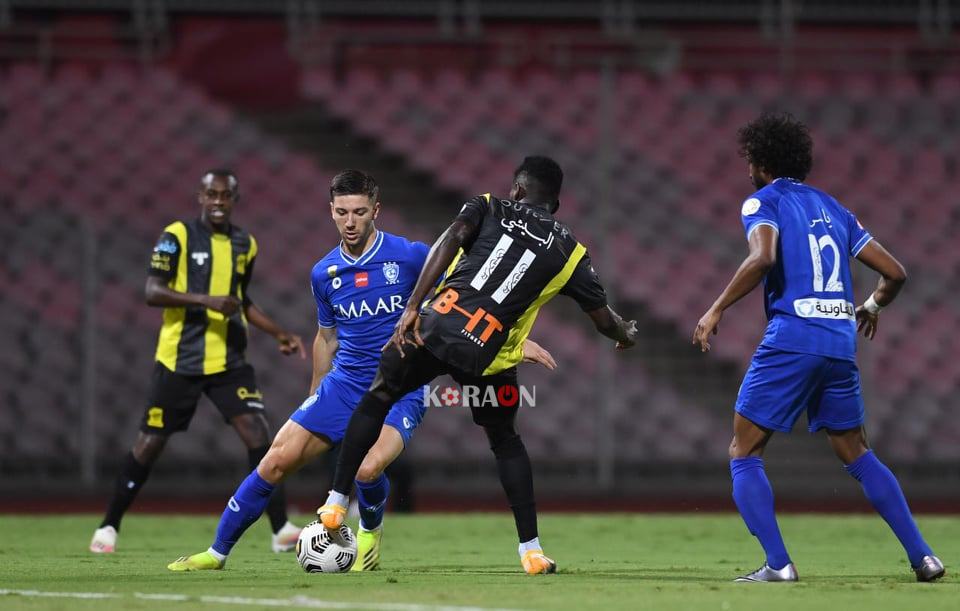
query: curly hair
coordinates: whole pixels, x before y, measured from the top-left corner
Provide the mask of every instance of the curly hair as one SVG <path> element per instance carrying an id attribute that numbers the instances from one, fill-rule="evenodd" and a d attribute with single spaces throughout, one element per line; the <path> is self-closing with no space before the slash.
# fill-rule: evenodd
<path id="1" fill-rule="evenodd" d="M 749 162 L 776 178 L 787 177 L 803 181 L 811 170 L 813 142 L 807 127 L 788 113 L 764 113 L 760 117 L 740 128 L 737 135 L 739 154 Z"/>

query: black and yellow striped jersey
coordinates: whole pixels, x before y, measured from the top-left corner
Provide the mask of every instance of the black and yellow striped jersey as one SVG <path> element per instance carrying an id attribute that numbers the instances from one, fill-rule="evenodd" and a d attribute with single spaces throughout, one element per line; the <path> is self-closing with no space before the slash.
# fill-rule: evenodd
<path id="1" fill-rule="evenodd" d="M 234 295 L 246 305 L 250 303 L 247 291 L 257 253 L 257 242 L 251 234 L 232 224 L 228 234 L 213 232 L 198 219 L 189 222 L 177 221 L 166 227 L 153 250 L 148 273 L 165 279 L 171 290 L 217 296 Z M 201 306 L 165 308 L 155 358 L 170 370 L 183 375 L 208 375 L 243 366 L 247 339 L 247 323 L 243 307 L 230 317 Z"/>
<path id="2" fill-rule="evenodd" d="M 428 307 L 422 311 L 421 334 L 427 347 L 437 358 L 463 371 L 476 375 L 490 375 L 506 370 L 522 361 L 522 346 L 532 327 L 540 307 L 558 293 L 573 297 L 585 312 L 607 306 L 606 294 L 592 266 L 585 247 L 575 238 L 567 226 L 543 209 L 485 194 L 467 201 L 457 218 L 478 228 L 471 243 L 465 245 L 449 268 L 446 278 Z"/>

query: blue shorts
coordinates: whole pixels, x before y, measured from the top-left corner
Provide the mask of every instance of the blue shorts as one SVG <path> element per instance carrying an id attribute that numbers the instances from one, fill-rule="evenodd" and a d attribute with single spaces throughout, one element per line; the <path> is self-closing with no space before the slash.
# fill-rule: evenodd
<path id="1" fill-rule="evenodd" d="M 812 433 L 824 428 L 834 430 L 846 430 L 860 427 L 864 422 L 864 406 L 861 394 L 859 371 L 855 362 L 816 355 L 786 352 L 761 345 L 755 353 L 740 388 L 735 411 L 761 427 L 789 433 L 802 412 L 806 409 L 809 429 Z"/>
<path id="2" fill-rule="evenodd" d="M 322 381 L 316 393 L 306 399 L 289 418 L 311 432 L 325 437 L 335 445 L 343 439 L 351 415 L 369 386 L 369 383 L 359 382 L 331 372 Z M 420 388 L 405 395 L 393 405 L 387 415 L 384 424 L 394 427 L 400 434 L 406 447 L 414 431 L 423 419 L 426 409 L 423 389 Z"/>

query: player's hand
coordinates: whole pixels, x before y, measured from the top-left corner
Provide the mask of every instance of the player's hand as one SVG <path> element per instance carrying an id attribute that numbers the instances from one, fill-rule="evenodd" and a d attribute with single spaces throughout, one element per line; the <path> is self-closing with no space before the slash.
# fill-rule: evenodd
<path id="1" fill-rule="evenodd" d="M 227 317 L 229 317 L 239 311 L 241 304 L 240 300 L 233 296 L 214 296 L 208 295 L 205 300 L 205 304 L 207 308 L 217 311 Z"/>
<path id="2" fill-rule="evenodd" d="M 287 355 L 299 354 L 302 360 L 306 358 L 306 353 L 300 336 L 285 332 L 281 332 L 276 336 L 279 350 L 282 354 Z"/>
<path id="3" fill-rule="evenodd" d="M 389 346 L 394 345 L 399 351 L 402 359 L 405 355 L 403 349 L 404 344 L 414 344 L 422 347 L 424 343 L 419 333 L 420 323 L 419 311 L 415 310 L 405 309 L 401 317 L 396 324 L 392 337 L 384 346 L 382 351 L 385 351 Z M 413 340 L 408 339 L 407 334 L 412 334 Z"/>
<path id="4" fill-rule="evenodd" d="M 523 354 L 523 362 L 530 363 L 537 363 L 542 365 L 549 370 L 555 370 L 557 365 L 551 354 L 544 348 L 532 340 L 526 339 L 523 344 L 522 348 Z"/>
<path id="5" fill-rule="evenodd" d="M 625 350 L 631 348 L 636 344 L 636 340 L 638 333 L 637 324 L 637 320 L 632 320 L 625 324 L 627 325 L 625 331 L 627 337 L 627 341 L 618 341 L 615 347 L 619 350 Z"/>
<path id="6" fill-rule="evenodd" d="M 714 335 L 718 334 L 719 325 L 722 315 L 722 311 L 711 308 L 701 317 L 693 334 L 692 343 L 695 344 L 699 343 L 702 352 L 708 352 L 711 346 L 708 340 L 711 333 Z"/>
<path id="7" fill-rule="evenodd" d="M 856 308 L 855 313 L 858 333 L 862 332 L 864 337 L 871 340 L 875 337 L 878 329 L 879 317 L 878 313 L 872 313 L 866 309 L 861 305 Z"/>

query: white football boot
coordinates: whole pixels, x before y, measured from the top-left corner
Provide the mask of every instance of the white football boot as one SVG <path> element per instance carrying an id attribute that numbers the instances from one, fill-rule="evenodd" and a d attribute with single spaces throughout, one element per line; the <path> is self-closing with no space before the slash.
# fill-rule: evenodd
<path id="1" fill-rule="evenodd" d="M 302 528 L 295 525 L 288 521 L 277 533 L 271 535 L 271 548 L 274 553 L 288 552 L 294 550 Z"/>
<path id="2" fill-rule="evenodd" d="M 106 526 L 95 530 L 93 537 L 89 546 L 89 551 L 95 553 L 111 553 L 115 552 L 116 543 L 118 535 L 116 529 L 112 526 Z"/>
<path id="3" fill-rule="evenodd" d="M 919 567 L 913 567 L 918 581 L 923 582 L 932 582 L 944 576 L 945 570 L 943 563 L 935 556 L 924 556 Z"/>
<path id="4" fill-rule="evenodd" d="M 755 571 L 734 579 L 735 582 L 796 582 L 800 580 L 796 569 L 793 563 L 788 564 L 778 571 L 765 564 Z"/>

